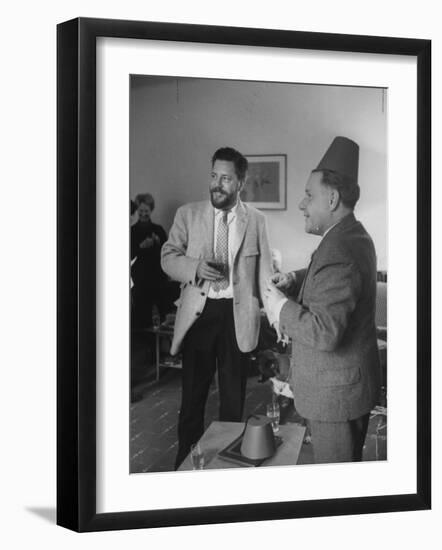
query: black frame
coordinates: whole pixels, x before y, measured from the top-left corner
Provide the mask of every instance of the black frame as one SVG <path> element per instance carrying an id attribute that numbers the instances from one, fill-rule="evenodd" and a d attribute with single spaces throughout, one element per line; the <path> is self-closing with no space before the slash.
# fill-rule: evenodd
<path id="1" fill-rule="evenodd" d="M 431 251 L 431 41 L 427 40 L 195 25 L 79 18 L 60 24 L 57 29 L 57 71 L 57 160 L 58 200 L 57 319 L 58 323 L 57 342 L 57 524 L 78 531 L 90 531 L 233 522 L 430 509 L 431 502 Z M 96 301 L 96 241 L 90 238 L 96 231 L 96 37 L 111 37 L 290 48 L 415 56 L 417 60 L 417 214 L 418 218 L 417 291 L 417 493 L 412 494 L 275 503 L 247 504 L 184 509 L 170 509 L 96 514 Z"/>

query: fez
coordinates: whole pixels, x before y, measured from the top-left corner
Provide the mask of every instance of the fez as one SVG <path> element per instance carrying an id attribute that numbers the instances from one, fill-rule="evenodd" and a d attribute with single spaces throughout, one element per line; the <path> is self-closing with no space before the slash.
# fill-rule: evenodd
<path id="1" fill-rule="evenodd" d="M 359 147 L 355 142 L 345 137 L 337 136 L 333 141 L 316 168 L 315 171 L 329 170 L 348 177 L 357 184 L 358 179 Z"/>

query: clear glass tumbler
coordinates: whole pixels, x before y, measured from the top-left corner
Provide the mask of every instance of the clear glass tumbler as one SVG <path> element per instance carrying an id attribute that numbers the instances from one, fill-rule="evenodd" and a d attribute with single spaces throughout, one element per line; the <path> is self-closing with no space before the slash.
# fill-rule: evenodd
<path id="1" fill-rule="evenodd" d="M 270 418 L 272 422 L 272 428 L 274 433 L 277 433 L 279 431 L 280 411 L 278 402 L 274 401 L 273 402 L 267 405 L 266 413 L 268 418 Z"/>
<path id="2" fill-rule="evenodd" d="M 193 470 L 200 470 L 204 469 L 204 454 L 202 450 L 201 445 L 198 443 L 191 445 L 191 451 L 190 453 Z"/>

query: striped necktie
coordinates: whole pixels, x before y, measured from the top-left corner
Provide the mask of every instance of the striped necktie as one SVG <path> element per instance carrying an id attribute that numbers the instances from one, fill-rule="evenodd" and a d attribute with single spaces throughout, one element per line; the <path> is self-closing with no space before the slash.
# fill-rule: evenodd
<path id="1" fill-rule="evenodd" d="M 229 273 L 228 242 L 228 235 L 229 229 L 227 220 L 228 216 L 228 211 L 223 211 L 222 216 L 218 223 L 216 243 L 215 254 L 215 260 L 220 263 L 224 264 L 223 278 L 214 282 L 212 286 L 215 291 L 218 292 L 225 289 L 229 286 Z"/>

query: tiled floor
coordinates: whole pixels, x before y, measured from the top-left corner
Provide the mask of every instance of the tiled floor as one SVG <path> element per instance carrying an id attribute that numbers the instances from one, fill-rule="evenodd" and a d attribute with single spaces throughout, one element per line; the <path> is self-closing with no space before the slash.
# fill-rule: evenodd
<path id="1" fill-rule="evenodd" d="M 130 414 L 131 421 L 130 432 L 130 473 L 173 471 L 177 449 L 177 422 L 180 399 L 181 372 L 176 369 L 161 369 L 160 381 L 155 381 L 155 369 L 153 365 L 153 354 L 146 348 L 144 339 L 141 344 L 136 341 L 132 355 L 132 400 Z M 253 413 L 264 414 L 266 405 L 271 399 L 271 387 L 269 382 L 260 383 L 258 373 L 252 371 L 248 381 L 245 404 L 244 418 Z M 364 453 L 364 460 L 382 460 L 386 458 L 386 436 L 385 417 L 380 415 L 371 418 Z M 218 393 L 214 383 L 211 388 L 206 408 L 205 421 L 207 427 L 212 420 L 218 420 Z M 281 423 L 302 422 L 293 405 L 293 401 L 284 399 L 281 403 Z M 312 445 L 304 442 L 297 464 L 312 464 Z"/>

